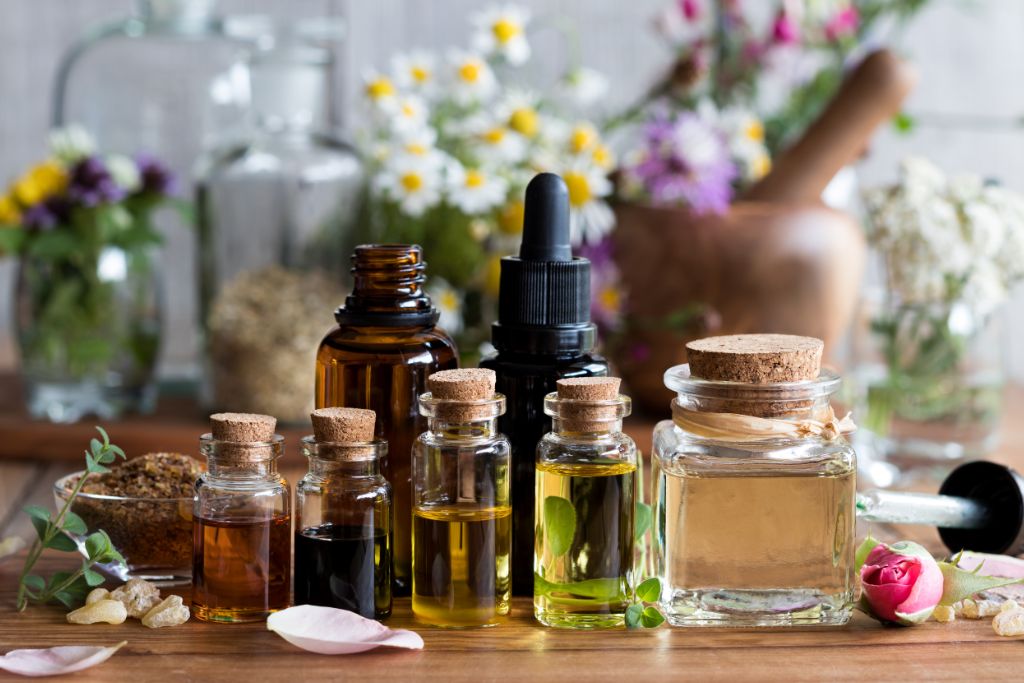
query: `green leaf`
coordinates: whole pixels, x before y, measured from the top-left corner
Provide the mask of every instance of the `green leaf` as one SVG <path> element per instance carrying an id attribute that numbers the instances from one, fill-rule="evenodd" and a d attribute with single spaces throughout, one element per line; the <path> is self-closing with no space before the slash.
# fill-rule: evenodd
<path id="1" fill-rule="evenodd" d="M 62 523 L 62 528 L 66 531 L 73 534 L 84 534 L 88 531 L 87 526 L 83 519 L 79 515 L 69 510 L 65 512 Z"/>
<path id="2" fill-rule="evenodd" d="M 643 611 L 640 620 L 644 628 L 655 628 L 664 623 L 665 618 L 657 608 L 652 606 L 647 606 Z"/>
<path id="3" fill-rule="evenodd" d="M 109 445 L 109 450 L 124 460 L 126 457 L 125 452 L 119 447 L 114 444 Z"/>
<path id="4" fill-rule="evenodd" d="M 30 517 L 30 521 L 33 526 L 40 541 L 44 540 L 51 527 L 50 522 L 42 520 L 37 517 Z"/>
<path id="5" fill-rule="evenodd" d="M 101 436 L 103 440 L 104 445 L 109 445 L 110 443 L 108 434 L 102 426 L 97 425 L 95 428 Z"/>
<path id="6" fill-rule="evenodd" d="M 79 249 L 79 241 L 72 232 L 65 230 L 54 230 L 47 232 L 34 233 L 32 239 L 28 240 L 26 252 L 30 256 L 50 261 L 57 261 L 66 259 L 74 255 Z"/>
<path id="7" fill-rule="evenodd" d="M 45 507 L 37 505 L 28 505 L 23 508 L 23 511 L 32 518 L 43 520 L 48 522 L 51 518 L 51 513 L 49 509 Z"/>
<path id="8" fill-rule="evenodd" d="M 90 450 L 91 454 L 95 457 L 99 457 L 99 456 L 103 450 L 103 446 L 98 439 L 92 438 L 90 441 Z"/>
<path id="9" fill-rule="evenodd" d="M 859 576 L 862 567 L 871 551 L 877 546 L 881 544 L 880 542 L 876 540 L 869 534 L 859 546 L 856 551 L 855 556 L 855 573 Z"/>
<path id="10" fill-rule="evenodd" d="M 85 566 L 83 568 L 83 577 L 89 587 L 93 587 L 101 585 L 105 580 L 103 576 L 97 572 Z"/>
<path id="11" fill-rule="evenodd" d="M 11 255 L 19 252 L 25 240 L 26 233 L 17 226 L 0 226 L 0 256 Z"/>
<path id="12" fill-rule="evenodd" d="M 23 582 L 28 588 L 36 592 L 41 591 L 45 588 L 46 583 L 44 578 L 38 575 L 32 574 L 25 576 Z"/>
<path id="13" fill-rule="evenodd" d="M 637 598 L 641 601 L 648 603 L 660 601 L 661 591 L 661 586 L 660 581 L 657 577 L 647 579 L 640 584 L 636 591 Z"/>
<path id="14" fill-rule="evenodd" d="M 63 533 L 58 533 L 45 544 L 45 547 L 64 552 L 78 552 L 78 547 L 74 540 Z"/>
<path id="15" fill-rule="evenodd" d="M 635 531 L 635 538 L 637 542 L 642 541 L 645 535 L 651 526 L 652 520 L 652 506 L 644 503 L 637 503 L 636 508 Z"/>
<path id="16" fill-rule="evenodd" d="M 545 500 L 543 505 L 544 531 L 548 547 L 555 557 L 560 557 L 568 551 L 572 544 L 576 529 L 576 514 L 571 502 L 560 496 L 548 496 Z"/>
<path id="17" fill-rule="evenodd" d="M 634 603 L 627 608 L 625 615 L 625 624 L 628 629 L 633 629 L 640 628 L 644 610 L 643 605 L 638 603 Z"/>
<path id="18" fill-rule="evenodd" d="M 101 530 L 89 535 L 85 540 L 85 545 L 87 556 L 91 561 L 97 561 L 104 556 L 112 549 L 112 545 L 107 535 Z"/>
<path id="19" fill-rule="evenodd" d="M 914 613 L 907 614 L 899 612 L 895 613 L 899 624 L 906 626 L 910 626 L 920 624 L 926 621 L 932 614 L 934 610 L 934 606 L 931 606 Z"/>
<path id="20" fill-rule="evenodd" d="M 899 112 L 893 119 L 892 123 L 896 131 L 901 134 L 908 134 L 913 131 L 916 125 L 916 122 L 914 118 L 905 112 Z"/>
<path id="21" fill-rule="evenodd" d="M 83 604 L 86 597 L 90 589 L 89 585 L 83 576 L 80 576 L 63 590 L 55 592 L 53 597 L 70 609 L 74 609 Z M 61 581 L 65 580 L 70 575 L 65 574 Z M 60 582 L 54 582 L 54 586 Z"/>
<path id="22" fill-rule="evenodd" d="M 970 571 L 957 567 L 955 561 L 937 563 L 943 575 L 943 593 L 939 605 L 950 605 L 972 596 L 980 592 L 1003 586 L 1024 583 L 1024 579 L 1010 579 L 1003 577 L 993 577 L 980 574 L 983 564 Z"/>

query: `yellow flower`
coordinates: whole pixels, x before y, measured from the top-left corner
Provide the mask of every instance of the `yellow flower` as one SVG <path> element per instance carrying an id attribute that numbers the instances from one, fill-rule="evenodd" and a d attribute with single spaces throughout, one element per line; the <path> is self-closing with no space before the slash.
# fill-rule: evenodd
<path id="1" fill-rule="evenodd" d="M 365 93 L 371 100 L 375 102 L 393 97 L 396 93 L 394 85 L 388 77 L 378 76 L 369 80 L 365 86 Z"/>
<path id="2" fill-rule="evenodd" d="M 570 151 L 575 154 L 581 153 L 590 149 L 599 142 L 599 137 L 596 129 L 591 123 L 582 123 L 573 127 L 569 137 L 569 143 Z"/>
<path id="3" fill-rule="evenodd" d="M 748 123 L 744 130 L 744 134 L 749 140 L 760 143 L 764 141 L 765 133 L 764 127 L 761 121 L 753 117 Z"/>
<path id="4" fill-rule="evenodd" d="M 484 289 L 487 294 L 496 298 L 499 293 L 500 276 L 501 266 L 501 256 L 496 254 L 489 257 L 486 268 L 484 279 Z"/>
<path id="5" fill-rule="evenodd" d="M 508 17 L 503 16 L 493 23 L 491 29 L 494 37 L 499 44 L 503 45 L 522 34 L 523 30 L 522 26 Z"/>
<path id="6" fill-rule="evenodd" d="M 530 107 L 520 107 L 513 111 L 509 118 L 508 126 L 513 130 L 528 138 L 533 138 L 536 134 L 538 129 L 539 119 L 537 111 Z"/>
<path id="7" fill-rule="evenodd" d="M 522 233 L 525 213 L 525 205 L 523 201 L 513 201 L 503 207 L 500 211 L 498 221 L 498 226 L 501 232 L 510 235 L 518 235 Z"/>
<path id="8" fill-rule="evenodd" d="M 615 159 L 613 154 L 609 148 L 602 144 L 597 144 L 592 151 L 592 159 L 595 165 L 604 170 L 611 170 L 615 164 Z"/>
<path id="9" fill-rule="evenodd" d="M 772 164 L 770 157 L 766 154 L 760 154 L 752 161 L 752 171 L 753 179 L 759 179 L 765 176 L 770 171 Z"/>
<path id="10" fill-rule="evenodd" d="M 483 69 L 483 64 L 478 60 L 471 59 L 464 62 L 458 67 L 458 75 L 461 80 L 467 83 L 475 83 L 480 80 Z"/>
<path id="11" fill-rule="evenodd" d="M 586 174 L 578 171 L 568 171 L 563 174 L 563 179 L 568 187 L 570 205 L 574 207 L 579 207 L 588 203 L 593 197 L 593 192 L 588 178 Z"/>
<path id="12" fill-rule="evenodd" d="M 51 160 L 47 160 L 32 168 L 13 185 L 12 191 L 15 198 L 22 206 L 32 206 L 50 197 L 63 191 L 67 185 L 68 179 L 65 169 L 58 163 Z"/>
<path id="13" fill-rule="evenodd" d="M 409 171 L 403 174 L 402 174 L 399 180 L 402 186 L 406 191 L 411 193 L 420 190 L 424 184 L 424 179 L 420 174 L 414 171 Z"/>
<path id="14" fill-rule="evenodd" d="M 21 220 L 21 214 L 17 204 L 11 195 L 0 195 L 0 225 L 18 225 Z"/>
<path id="15" fill-rule="evenodd" d="M 602 308 L 607 311 L 613 312 L 617 312 L 621 310 L 622 300 L 622 296 L 617 287 L 611 286 L 603 287 L 599 293 L 598 298 Z"/>

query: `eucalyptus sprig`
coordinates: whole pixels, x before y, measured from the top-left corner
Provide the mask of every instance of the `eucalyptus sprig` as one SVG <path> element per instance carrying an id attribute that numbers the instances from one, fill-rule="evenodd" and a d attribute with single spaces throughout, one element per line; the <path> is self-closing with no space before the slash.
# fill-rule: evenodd
<path id="1" fill-rule="evenodd" d="M 54 518 L 49 509 L 34 504 L 24 508 L 38 536 L 30 549 L 20 576 L 16 604 L 18 611 L 23 611 L 30 602 L 42 604 L 56 600 L 71 608 L 80 603 L 90 588 L 102 584 L 104 577 L 91 568 L 96 564 L 124 560 L 105 531 L 98 530 L 89 535 L 84 520 L 69 509 L 90 475 L 110 472 L 106 465 L 113 463 L 118 457 L 125 458 L 123 450 L 110 442 L 104 429 L 96 427 L 103 440 L 91 438 L 89 450 L 85 452 L 86 470 Z M 43 551 L 48 548 L 64 552 L 76 552 L 80 549 L 72 536 L 84 536 L 85 559 L 75 572 L 56 572 L 48 579 L 30 572 Z"/>
<path id="2" fill-rule="evenodd" d="M 635 591 L 636 601 L 627 608 L 625 615 L 625 623 L 628 629 L 647 628 L 656 628 L 664 622 L 665 618 L 657 607 L 650 603 L 655 603 L 659 601 L 661 592 L 661 584 L 659 578 L 649 578 L 641 583 Z"/>

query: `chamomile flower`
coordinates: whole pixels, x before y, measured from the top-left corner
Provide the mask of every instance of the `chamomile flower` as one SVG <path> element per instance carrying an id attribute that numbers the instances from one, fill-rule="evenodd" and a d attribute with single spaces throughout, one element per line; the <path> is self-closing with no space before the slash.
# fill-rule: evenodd
<path id="1" fill-rule="evenodd" d="M 447 190 L 451 202 L 467 215 L 480 215 L 504 203 L 508 192 L 508 184 L 503 178 L 484 169 L 471 167 L 467 168 L 460 166 L 450 168 L 447 178 Z"/>
<path id="2" fill-rule="evenodd" d="M 413 162 L 436 169 L 441 169 L 447 164 L 448 155 L 436 148 L 437 134 L 433 128 L 423 127 L 401 135 L 395 141 L 394 146 L 390 148 L 389 156 L 400 157 L 405 156 L 410 158 Z"/>
<path id="3" fill-rule="evenodd" d="M 426 96 L 431 94 L 437 89 L 437 81 L 436 60 L 433 54 L 425 51 L 413 51 L 393 56 L 391 64 L 395 83 L 402 89 L 419 93 Z"/>
<path id="4" fill-rule="evenodd" d="M 728 108 L 719 113 L 713 111 L 713 105 L 705 105 L 701 110 L 709 120 L 715 120 L 724 132 L 732 156 L 735 160 L 745 181 L 754 181 L 765 175 L 772 166 L 765 143 L 765 130 L 762 121 L 751 111 L 741 108 Z"/>
<path id="5" fill-rule="evenodd" d="M 504 121 L 507 127 L 526 138 L 533 138 L 537 136 L 541 127 L 541 116 L 538 111 L 539 99 L 535 94 L 526 91 L 512 89 L 502 100 L 497 107 L 498 118 Z"/>
<path id="6" fill-rule="evenodd" d="M 107 156 L 105 160 L 108 171 L 116 184 L 124 191 L 130 193 L 135 191 L 141 187 L 141 175 L 135 162 L 129 157 L 115 154 Z"/>
<path id="7" fill-rule="evenodd" d="M 497 88 L 497 83 L 493 72 L 488 64 L 479 54 L 463 50 L 453 49 L 448 54 L 452 96 L 459 104 L 466 105 L 485 100 L 492 96 Z"/>
<path id="8" fill-rule="evenodd" d="M 603 171 L 594 165 L 576 162 L 560 174 L 568 187 L 572 238 L 574 244 L 595 243 L 610 231 L 614 224 L 614 213 L 603 199 L 612 193 L 612 184 Z"/>
<path id="9" fill-rule="evenodd" d="M 530 17 L 529 11 L 525 8 L 513 5 L 505 5 L 488 8 L 472 17 L 471 22 L 475 28 L 473 44 L 476 49 L 488 56 L 499 56 L 512 65 L 521 65 L 529 59 L 531 52 L 525 33 Z"/>
<path id="10" fill-rule="evenodd" d="M 393 131 L 399 134 L 410 133 L 422 129 L 427 122 L 428 116 L 427 106 L 422 98 L 413 94 L 404 94 L 392 99 L 387 107 L 390 113 L 388 119 L 390 125 Z"/>
<path id="11" fill-rule="evenodd" d="M 366 72 L 363 77 L 363 91 L 364 95 L 369 102 L 376 107 L 381 108 L 385 108 L 392 104 L 397 94 L 397 90 L 393 81 L 385 75 L 374 72 Z"/>
<path id="12" fill-rule="evenodd" d="M 474 143 L 474 150 L 485 163 L 496 165 L 515 163 L 522 161 L 525 157 L 527 149 L 526 139 L 521 135 L 513 130 L 501 118 L 478 114 L 467 118 L 462 124 L 462 129 Z"/>
<path id="13" fill-rule="evenodd" d="M 560 97 L 572 106 L 581 109 L 593 106 L 607 94 L 610 86 L 607 78 L 599 72 L 591 68 L 580 67 L 569 72 L 565 77 L 560 85 L 559 92 Z"/>
<path id="14" fill-rule="evenodd" d="M 566 145 L 570 154 L 577 155 L 593 150 L 600 141 L 600 136 L 595 126 L 591 122 L 583 121 L 575 124 L 569 129 L 566 141 Z"/>
<path id="15" fill-rule="evenodd" d="M 449 334 L 457 334 L 463 329 L 463 318 L 462 314 L 463 302 L 463 296 L 461 292 L 453 287 L 442 278 L 431 277 L 427 288 L 427 292 L 440 315 L 437 324 Z"/>
<path id="16" fill-rule="evenodd" d="M 410 217 L 418 217 L 439 203 L 441 198 L 442 175 L 440 170 L 418 160 L 403 156 L 390 161 L 375 179 L 374 186 L 375 191 L 398 204 L 401 211 Z"/>

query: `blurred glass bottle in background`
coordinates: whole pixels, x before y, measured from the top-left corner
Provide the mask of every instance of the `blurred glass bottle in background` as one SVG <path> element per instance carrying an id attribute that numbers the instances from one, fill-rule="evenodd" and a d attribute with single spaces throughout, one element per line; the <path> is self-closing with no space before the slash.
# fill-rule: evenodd
<path id="1" fill-rule="evenodd" d="M 189 178 L 201 149 L 220 136 L 236 130 L 249 101 L 249 81 L 246 68 L 247 40 L 228 36 L 214 0 L 137 0 L 135 15 L 91 28 L 63 55 L 54 84 L 53 125 L 80 124 L 95 136 L 98 147 L 106 152 L 127 154 L 150 153 L 167 163 L 179 178 Z M 164 324 L 164 374 L 193 374 L 196 350 L 194 329 L 190 325 Z M 191 229 L 184 229 L 182 217 L 169 209 L 153 217 L 166 240 L 165 263 L 184 264 L 191 262 L 195 242 Z M 173 292 L 166 309 L 170 323 L 194 319 L 194 291 L 189 278 L 175 278 Z"/>
<path id="2" fill-rule="evenodd" d="M 200 320 L 205 336 L 207 369 L 203 394 L 211 409 L 275 414 L 284 422 L 305 422 L 314 402 L 314 377 L 311 371 L 320 339 L 333 322 L 329 313 L 343 297 L 343 245 L 357 216 L 364 183 L 364 167 L 353 148 L 328 134 L 327 113 L 332 47 L 341 37 L 341 24 L 327 19 L 267 23 L 264 33 L 255 23 L 245 29 L 260 37 L 249 64 L 252 103 L 245 140 L 212 150 L 198 168 Z"/>

